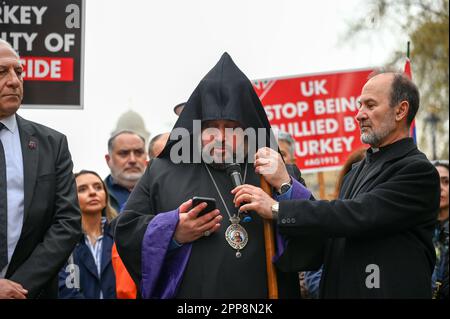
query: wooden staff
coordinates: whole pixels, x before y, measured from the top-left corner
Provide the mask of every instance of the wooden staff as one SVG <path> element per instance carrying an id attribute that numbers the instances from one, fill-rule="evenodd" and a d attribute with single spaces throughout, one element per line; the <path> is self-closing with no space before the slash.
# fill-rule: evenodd
<path id="1" fill-rule="evenodd" d="M 269 299 L 278 299 L 278 287 L 276 274 L 275 267 L 272 261 L 275 255 L 274 233 L 271 220 L 267 219 L 263 219 L 265 244 L 266 260 L 267 276 Z M 272 197 L 272 193 L 270 185 L 269 185 L 262 175 L 260 181 L 261 187 L 265 193 Z"/>
<path id="2" fill-rule="evenodd" d="M 319 192 L 319 198 L 322 199 L 326 199 L 325 184 L 325 180 L 323 172 L 318 172 L 318 176 Z"/>

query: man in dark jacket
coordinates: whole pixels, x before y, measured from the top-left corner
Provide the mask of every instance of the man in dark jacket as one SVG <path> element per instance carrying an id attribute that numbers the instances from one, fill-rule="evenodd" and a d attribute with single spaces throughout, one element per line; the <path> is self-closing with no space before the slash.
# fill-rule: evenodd
<path id="1" fill-rule="evenodd" d="M 0 298 L 57 298 L 57 275 L 81 235 L 81 217 L 77 197 L 75 181 L 72 171 L 73 166 L 66 138 L 63 134 L 42 125 L 24 119 L 17 115 L 23 96 L 23 68 L 20 62 L 20 58 L 14 50 L 7 42 L 0 39 Z"/>
<path id="2" fill-rule="evenodd" d="M 237 207 L 246 202 L 240 209 L 254 210 L 264 218 L 277 218 L 278 228 L 281 234 L 294 238 L 300 235 L 320 235 L 328 239 L 321 260 L 324 266 L 320 292 L 321 298 L 431 298 L 431 276 L 435 261 L 432 234 L 439 206 L 439 177 L 436 170 L 408 136 L 409 128 L 419 108 L 419 94 L 415 85 L 403 74 L 390 72 L 377 74 L 370 78 L 362 89 L 357 117 L 361 131 L 361 140 L 371 146 L 367 151 L 366 158 L 353 166 L 352 170 L 346 175 L 338 200 L 328 201 L 314 201 L 296 200 L 277 202 L 263 193 L 259 188 L 246 184 L 233 190 Z M 261 149 L 257 154 L 256 166 L 262 168 L 274 164 L 267 160 L 268 152 Z M 289 267 L 298 266 L 286 260 Z M 270 176 L 265 176 L 270 184 Z"/>

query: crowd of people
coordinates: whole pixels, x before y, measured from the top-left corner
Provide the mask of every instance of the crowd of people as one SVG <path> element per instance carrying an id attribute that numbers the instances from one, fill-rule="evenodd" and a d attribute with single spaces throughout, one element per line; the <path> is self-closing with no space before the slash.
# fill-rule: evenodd
<path id="1" fill-rule="evenodd" d="M 295 141 L 289 133 L 271 130 L 270 124 L 250 81 L 226 53 L 201 81 L 187 102 L 178 104 L 174 110 L 179 117 L 172 131 L 157 135 L 146 145 L 146 139 L 133 129 L 115 131 L 106 143 L 108 152 L 104 157 L 111 173 L 104 178 L 89 169 L 74 173 L 66 137 L 57 131 L 22 118 L 17 113 L 24 94 L 20 58 L 9 43 L 0 39 L 0 299 L 53 298 L 75 299 L 196 298 L 266 298 L 274 294 L 280 298 L 422 298 L 448 299 L 448 254 L 449 172 L 448 161 L 429 161 L 408 135 L 409 128 L 419 108 L 419 92 L 414 83 L 401 73 L 394 71 L 376 72 L 369 77 L 361 92 L 356 120 L 360 124 L 361 140 L 369 147 L 354 151 L 342 168 L 336 185 L 335 200 L 315 199 L 295 164 Z M 194 196 L 215 199 L 215 208 L 206 212 L 206 202 L 193 207 Z M 253 142 L 243 131 L 264 131 Z M 273 246 L 271 260 L 265 257 Z M 229 177 L 239 173 L 240 181 Z M 201 132 L 196 136 L 197 122 Z"/>

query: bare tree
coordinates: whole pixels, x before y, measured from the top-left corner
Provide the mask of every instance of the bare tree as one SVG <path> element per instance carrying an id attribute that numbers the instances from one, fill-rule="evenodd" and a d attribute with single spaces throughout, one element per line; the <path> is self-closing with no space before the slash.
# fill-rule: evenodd
<path id="1" fill-rule="evenodd" d="M 413 78 L 418 85 L 421 93 L 421 109 L 417 117 L 417 122 L 422 128 L 419 135 L 419 145 L 431 158 L 433 153 L 432 144 L 432 134 L 436 134 L 438 157 L 448 159 L 449 95 L 449 0 L 373 0 L 364 2 L 366 7 L 362 10 L 362 14 L 350 23 L 344 39 L 348 41 L 364 33 L 369 36 L 374 30 L 381 26 L 387 26 L 391 32 L 397 32 L 399 37 L 403 34 L 407 34 L 411 44 L 411 55 Z M 406 43 L 391 54 L 391 58 L 385 62 L 387 66 L 397 65 L 404 61 L 406 53 Z"/>

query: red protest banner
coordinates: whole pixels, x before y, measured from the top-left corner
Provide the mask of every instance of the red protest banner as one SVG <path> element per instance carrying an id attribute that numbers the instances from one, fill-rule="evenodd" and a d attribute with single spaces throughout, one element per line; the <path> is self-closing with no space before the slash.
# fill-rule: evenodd
<path id="1" fill-rule="evenodd" d="M 357 113 L 357 100 L 366 81 L 373 69 L 363 69 L 292 77 L 254 80 L 253 85 L 264 107 L 272 127 L 288 132 L 292 135 L 296 142 L 295 151 L 298 167 L 304 172 L 315 172 L 336 169 L 342 166 L 351 152 L 363 146 L 360 140 L 360 132 L 355 117 Z"/>
<path id="2" fill-rule="evenodd" d="M 26 57 L 21 59 L 24 70 L 23 76 L 25 81 L 69 81 L 73 81 L 73 71 L 74 60 L 73 58 L 47 57 Z"/>

